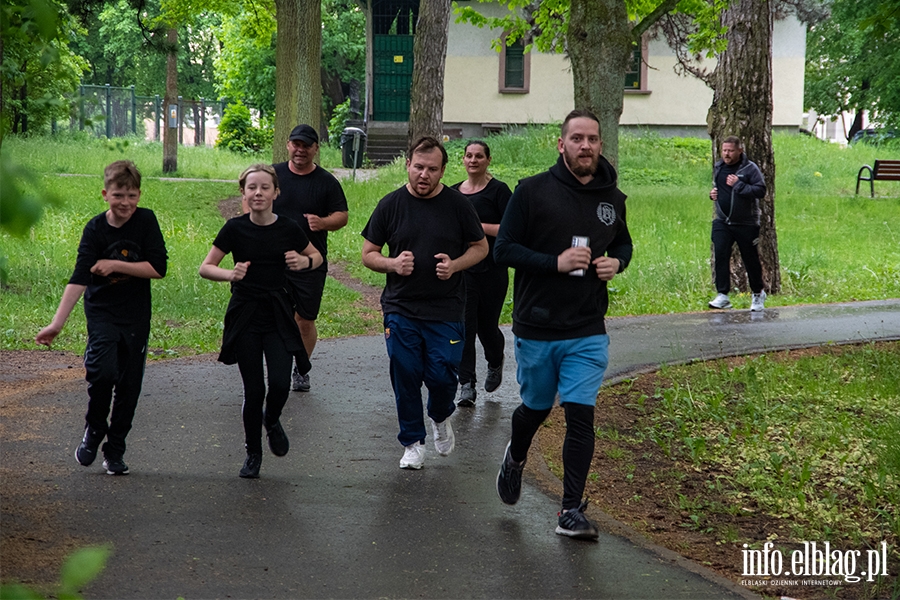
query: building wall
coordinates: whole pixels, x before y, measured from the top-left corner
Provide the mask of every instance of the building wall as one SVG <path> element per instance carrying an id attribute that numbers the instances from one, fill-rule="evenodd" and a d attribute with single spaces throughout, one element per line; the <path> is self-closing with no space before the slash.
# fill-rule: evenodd
<path id="1" fill-rule="evenodd" d="M 444 122 L 463 128 L 466 135 L 477 135 L 479 126 L 560 121 L 573 106 L 573 88 L 568 60 L 564 56 L 533 52 L 531 58 L 530 92 L 526 94 L 499 94 L 499 56 L 490 43 L 500 32 L 457 23 L 451 19 L 445 77 Z M 705 131 L 707 111 L 712 100 L 712 90 L 693 76 L 681 76 L 674 73 L 675 57 L 663 39 L 651 39 L 648 46 L 647 92 L 626 93 L 621 124 L 630 128 L 648 127 L 671 131 Z M 802 119 L 803 84 L 805 53 L 805 27 L 792 17 L 776 23 L 773 41 L 773 126 L 780 128 L 798 128 Z M 478 5 L 479 10 L 499 13 L 503 8 L 497 5 Z"/>

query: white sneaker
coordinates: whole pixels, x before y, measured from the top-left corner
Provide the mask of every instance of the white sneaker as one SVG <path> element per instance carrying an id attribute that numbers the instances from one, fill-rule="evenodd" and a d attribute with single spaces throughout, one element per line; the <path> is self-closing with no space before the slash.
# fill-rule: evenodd
<path id="1" fill-rule="evenodd" d="M 432 421 L 435 448 L 440 455 L 445 456 L 449 455 L 453 450 L 455 446 L 455 437 L 449 418 L 440 423 Z"/>
<path id="2" fill-rule="evenodd" d="M 758 294 L 752 294 L 752 297 L 750 311 L 762 311 L 764 308 L 764 303 L 767 296 L 766 292 L 763 290 Z"/>
<path id="3" fill-rule="evenodd" d="M 714 299 L 709 302 L 709 307 L 716 309 L 728 309 L 733 307 L 727 295 L 725 294 L 719 293 Z"/>
<path id="4" fill-rule="evenodd" d="M 401 469 L 412 469 L 417 470 L 423 468 L 425 457 L 425 448 L 424 443 L 418 442 L 404 447 L 404 454 L 399 464 Z"/>

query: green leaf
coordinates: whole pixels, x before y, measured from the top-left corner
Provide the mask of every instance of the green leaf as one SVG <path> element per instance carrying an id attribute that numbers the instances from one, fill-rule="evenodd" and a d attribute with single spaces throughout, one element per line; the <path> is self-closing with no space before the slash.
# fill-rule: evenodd
<path id="1" fill-rule="evenodd" d="M 17 584 L 4 584 L 0 586 L 0 600 L 43 600 L 43 596 L 42 596 L 30 588 Z"/>
<path id="2" fill-rule="evenodd" d="M 61 571 L 61 584 L 60 599 L 64 592 L 76 592 L 97 577 L 105 567 L 107 560 L 111 553 L 111 547 L 108 545 L 84 548 L 73 553 L 64 564 Z"/>

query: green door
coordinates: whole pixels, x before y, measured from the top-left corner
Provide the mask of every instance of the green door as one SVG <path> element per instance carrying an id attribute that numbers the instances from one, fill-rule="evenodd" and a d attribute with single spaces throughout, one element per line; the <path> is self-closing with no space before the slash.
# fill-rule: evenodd
<path id="1" fill-rule="evenodd" d="M 409 121 L 410 94 L 413 66 L 413 35 L 374 35 L 373 121 Z"/>

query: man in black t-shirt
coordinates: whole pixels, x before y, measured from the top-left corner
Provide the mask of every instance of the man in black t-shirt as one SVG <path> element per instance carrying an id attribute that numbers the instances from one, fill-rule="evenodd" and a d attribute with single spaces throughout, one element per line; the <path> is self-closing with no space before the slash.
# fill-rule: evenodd
<path id="1" fill-rule="evenodd" d="M 139 207 L 141 175 L 133 162 L 123 160 L 112 163 L 105 169 L 102 195 L 110 209 L 91 219 L 84 228 L 73 273 L 63 293 L 58 309 L 50 324 L 39 332 L 34 341 L 49 347 L 62 329 L 75 305 L 83 295 L 88 334 L 84 362 L 89 399 L 83 438 L 75 453 L 76 460 L 83 466 L 92 465 L 103 438 L 104 468 L 109 475 L 125 475 L 129 470 L 123 459 L 126 447 L 125 438 L 131 427 L 142 385 L 150 328 L 151 306 L 151 280 L 164 277 L 167 270 L 167 251 L 154 211 Z"/>
<path id="2" fill-rule="evenodd" d="M 424 463 L 426 431 L 422 407 L 422 383 L 428 390 L 427 412 L 432 421 L 435 447 L 439 454 L 446 456 L 454 449 L 455 439 L 449 419 L 455 409 L 454 401 L 458 384 L 458 368 L 463 352 L 465 295 L 462 272 L 485 258 L 488 246 L 478 215 L 464 195 L 440 183 L 447 161 L 447 152 L 436 139 L 425 136 L 411 145 L 407 161 L 409 183 L 384 197 L 376 207 L 362 233 L 365 239 L 362 254 L 363 264 L 371 270 L 386 274 L 386 284 L 381 299 L 392 386 L 394 390 L 400 429 L 398 439 L 405 449 L 399 468 L 420 469 Z M 388 257 L 381 254 L 385 244 L 389 248 Z"/>
<path id="3" fill-rule="evenodd" d="M 348 208 L 346 198 L 341 185 L 333 175 L 313 162 L 319 148 L 317 131 L 309 125 L 301 124 L 292 130 L 287 144 L 290 160 L 274 165 L 279 182 L 280 194 L 273 204 L 273 212 L 294 219 L 299 224 L 309 239 L 325 260 L 320 267 L 311 271 L 287 272 L 287 279 L 294 299 L 296 311 L 295 316 L 308 356 L 311 357 L 317 340 L 316 320 L 321 304 L 328 267 L 327 258 L 327 233 L 341 229 L 348 222 Z M 299 356 L 292 375 L 292 390 L 297 391 L 310 391 L 310 375 L 301 366 L 307 362 Z"/>

